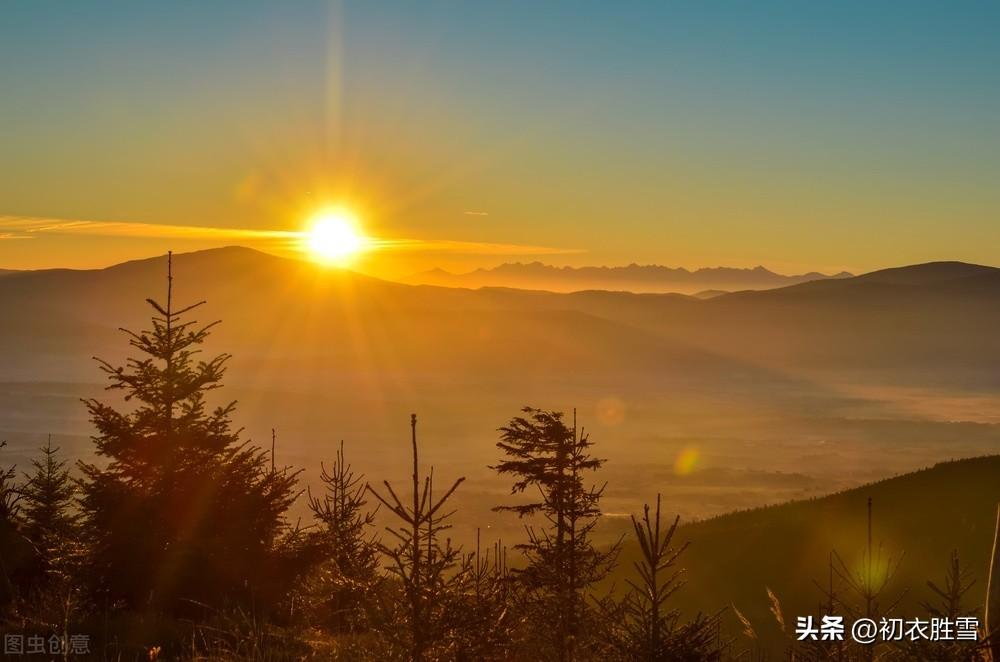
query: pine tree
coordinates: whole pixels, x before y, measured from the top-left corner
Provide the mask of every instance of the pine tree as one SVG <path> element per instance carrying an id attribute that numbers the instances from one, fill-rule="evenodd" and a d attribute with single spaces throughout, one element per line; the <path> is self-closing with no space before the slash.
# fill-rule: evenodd
<path id="1" fill-rule="evenodd" d="M 876 548 L 873 542 L 873 500 L 868 496 L 866 508 L 867 543 L 860 564 L 845 562 L 839 553 L 833 552 L 834 565 L 832 569 L 845 588 L 839 605 L 848 618 L 844 620 L 863 618 L 879 621 L 891 617 L 907 591 L 900 591 L 895 597 L 889 598 L 889 590 L 898 572 L 903 555 L 894 558 L 886 555 L 880 543 Z M 860 659 L 872 662 L 879 658 L 886 646 L 877 641 L 870 645 L 860 646 Z"/>
<path id="2" fill-rule="evenodd" d="M 939 600 L 936 604 L 926 601 L 921 603 L 931 616 L 952 619 L 965 616 L 975 615 L 976 610 L 965 608 L 965 596 L 976 582 L 968 568 L 961 566 L 958 550 L 953 550 L 950 555 L 947 570 L 942 585 L 928 579 L 927 585 Z"/>
<path id="3" fill-rule="evenodd" d="M 266 453 L 242 440 L 230 422 L 236 402 L 209 410 L 205 395 L 220 387 L 229 355 L 223 354 L 204 361 L 195 358 L 216 322 L 201 326 L 183 317 L 205 302 L 177 309 L 172 304 L 172 258 L 169 253 L 166 306 L 147 298 L 154 311 L 151 331 L 124 331 L 143 358 L 130 358 L 122 368 L 98 359 L 111 384 L 107 389 L 123 392 L 125 401 L 136 404 L 131 411 L 120 411 L 96 398 L 84 401 L 98 433 L 93 437 L 97 455 L 107 460 L 104 465 L 79 463 L 83 472 L 82 505 L 92 549 L 93 579 L 99 592 L 112 603 L 174 611 L 195 602 L 215 604 L 228 600 L 248 600 L 281 584 L 280 536 L 285 529 L 284 513 L 295 497 L 296 473 L 269 470 Z"/>
<path id="4" fill-rule="evenodd" d="M 480 532 L 477 528 L 475 551 L 464 562 L 460 592 L 451 602 L 449 621 L 455 623 L 453 653 L 455 660 L 508 660 L 515 657 L 517 633 L 521 616 L 516 608 L 515 585 L 511 580 L 507 563 L 507 553 L 502 541 L 498 540 L 490 547 L 482 548 Z"/>
<path id="5" fill-rule="evenodd" d="M 587 434 L 565 424 L 562 413 L 525 407 L 525 416 L 513 418 L 508 425 L 500 428 L 501 438 L 497 445 L 509 458 L 492 467 L 501 475 L 508 474 L 516 477 L 511 494 L 523 493 L 530 488 L 539 490 L 540 500 L 512 506 L 499 506 L 494 510 L 515 512 L 521 517 L 541 515 L 546 523 L 542 530 L 527 526 L 528 542 L 517 546 L 526 556 L 527 567 L 517 570 L 518 577 L 529 592 L 529 608 L 534 613 L 531 618 L 541 642 L 548 643 L 552 650 L 543 652 L 561 661 L 575 658 L 589 613 L 583 591 L 609 574 L 617 558 L 619 544 L 606 551 L 600 551 L 593 545 L 590 535 L 600 516 L 599 501 L 605 487 L 585 487 L 583 473 L 599 469 L 604 461 L 589 454 L 592 444 Z"/>
<path id="6" fill-rule="evenodd" d="M 953 550 L 949 557 L 947 569 L 942 584 L 928 580 L 927 586 L 935 596 L 935 602 L 927 601 L 920 602 L 930 618 L 947 619 L 954 623 L 956 619 L 964 617 L 978 617 L 980 611 L 977 607 L 969 605 L 966 595 L 976 582 L 968 568 L 961 565 L 958 550 Z M 909 642 L 905 647 L 905 652 L 908 659 L 921 662 L 977 662 L 984 659 L 988 643 L 986 639 L 977 644 L 967 641 L 949 640 L 934 642 L 933 646 L 921 641 Z"/>
<path id="7" fill-rule="evenodd" d="M 321 465 L 324 490 L 321 496 L 309 495 L 309 506 L 320 529 L 313 535 L 323 560 L 308 583 L 307 597 L 316 622 L 334 631 L 357 631 L 363 627 L 365 601 L 375 589 L 378 582 L 378 554 L 377 543 L 369 533 L 375 518 L 375 512 L 366 509 L 364 476 L 354 473 L 351 466 L 345 459 L 344 446 L 342 441 L 335 460 L 329 471 Z"/>
<path id="8" fill-rule="evenodd" d="M 73 554 L 77 538 L 78 515 L 73 512 L 76 489 L 65 460 L 60 459 L 58 455 L 60 448 L 52 446 L 51 434 L 46 445 L 40 448 L 43 457 L 32 461 L 33 471 L 25 476 L 26 482 L 22 489 L 24 518 L 25 522 L 24 533 L 39 552 L 43 573 L 48 573 L 64 569 Z"/>
<path id="9" fill-rule="evenodd" d="M 610 645 L 623 659 L 647 662 L 664 661 L 691 662 L 720 660 L 722 655 L 718 638 L 719 614 L 708 616 L 699 615 L 690 622 L 682 624 L 678 610 L 666 608 L 666 601 L 685 584 L 681 579 L 682 570 L 676 567 L 680 556 L 688 547 L 687 543 L 675 548 L 671 545 L 679 523 L 679 515 L 664 531 L 661 527 L 661 498 L 657 494 L 655 517 L 650 517 L 650 506 L 645 504 L 641 521 L 632 516 L 631 520 L 641 556 L 633 565 L 639 581 L 625 580 L 631 589 L 619 603 L 610 598 L 602 601 L 606 625 L 610 630 Z M 780 618 L 780 608 L 775 607 L 775 612 Z M 777 600 L 770 594 L 775 605 Z"/>
<path id="10" fill-rule="evenodd" d="M 414 662 L 427 659 L 437 659 L 439 650 L 447 647 L 449 638 L 453 636 L 453 622 L 448 617 L 451 595 L 459 591 L 468 573 L 468 566 L 460 551 L 452 546 L 450 539 L 441 537 L 451 525 L 447 523 L 453 512 L 442 511 L 448 500 L 465 479 L 459 477 L 440 498 L 434 497 L 433 468 L 421 481 L 416 432 L 416 414 L 411 416 L 412 477 L 412 498 L 410 504 L 404 504 L 388 481 L 382 481 L 388 496 L 381 494 L 369 485 L 365 487 L 402 523 L 385 529 L 397 542 L 392 546 L 380 543 L 379 548 L 389 559 L 388 571 L 400 582 L 403 590 L 403 609 L 397 612 L 398 620 L 404 627 L 398 632 L 387 627 L 386 635 L 398 647 L 406 650 L 407 657 Z"/>

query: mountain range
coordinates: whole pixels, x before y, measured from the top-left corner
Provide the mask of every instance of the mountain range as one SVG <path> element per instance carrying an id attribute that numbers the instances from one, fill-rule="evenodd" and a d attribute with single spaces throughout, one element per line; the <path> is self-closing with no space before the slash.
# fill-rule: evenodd
<path id="1" fill-rule="evenodd" d="M 994 452 L 1000 442 L 1000 269 L 954 262 L 916 265 L 768 290 L 720 294 L 706 299 L 678 294 L 591 291 L 568 294 L 500 288 L 471 289 L 405 285 L 236 247 L 174 255 L 175 305 L 207 300 L 193 315 L 203 323 L 221 319 L 204 347 L 205 355 L 233 354 L 219 401 L 239 400 L 236 419 L 251 440 L 269 440 L 272 427 L 278 431 L 278 461 L 307 469 L 307 483 L 341 438 L 357 469 L 378 480 L 406 477 L 407 425 L 411 411 L 419 414 L 423 456 L 443 476 L 466 475 L 456 535 L 460 540 L 480 525 L 506 537 L 520 535 L 520 524 L 490 510 L 508 496 L 509 486 L 487 468 L 498 460 L 496 429 L 526 405 L 576 411 L 607 462 L 600 478 L 609 482 L 604 505 L 609 513 L 631 513 L 658 491 L 685 517 L 706 517 L 752 506 L 817 496 L 944 460 Z M 148 297 L 165 298 L 167 262 L 163 256 L 94 270 L 56 269 L 7 273 L 0 280 L 0 439 L 7 439 L 6 462 L 23 466 L 48 434 L 74 457 L 89 454 L 91 429 L 80 397 L 113 399 L 92 356 L 120 364 L 133 353 L 119 328 L 148 329 Z"/>
<path id="2" fill-rule="evenodd" d="M 656 265 L 560 267 L 533 262 L 529 263 L 507 263 L 491 268 L 482 268 L 464 273 L 452 273 L 442 269 L 435 269 L 415 274 L 404 280 L 408 283 L 470 288 L 501 287 L 567 292 L 586 290 L 605 290 L 647 293 L 665 293 L 670 292 L 694 294 L 704 291 L 732 291 L 770 289 L 816 280 L 847 278 L 853 275 L 845 271 L 831 275 L 814 272 L 796 275 L 782 275 L 760 266 L 753 268 L 716 267 L 693 270 Z"/>

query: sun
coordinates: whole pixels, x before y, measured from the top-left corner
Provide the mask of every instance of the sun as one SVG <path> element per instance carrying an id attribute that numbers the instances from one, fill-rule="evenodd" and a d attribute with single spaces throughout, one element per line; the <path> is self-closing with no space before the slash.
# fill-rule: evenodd
<path id="1" fill-rule="evenodd" d="M 367 245 L 367 238 L 361 233 L 356 215 L 349 210 L 340 207 L 322 209 L 311 217 L 304 239 L 305 247 L 317 261 L 329 263 L 344 263 L 364 251 Z"/>

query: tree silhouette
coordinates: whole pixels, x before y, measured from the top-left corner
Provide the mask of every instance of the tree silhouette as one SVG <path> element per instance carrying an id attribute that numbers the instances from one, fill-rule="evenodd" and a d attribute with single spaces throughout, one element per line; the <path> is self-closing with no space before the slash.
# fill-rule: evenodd
<path id="1" fill-rule="evenodd" d="M 442 644 L 449 637 L 448 594 L 458 588 L 464 579 L 465 567 L 460 551 L 452 546 L 450 539 L 441 540 L 441 535 L 452 526 L 446 522 L 455 511 L 445 512 L 441 510 L 464 479 L 459 477 L 439 499 L 433 495 L 433 467 L 427 477 L 420 478 L 416 429 L 416 414 L 411 414 L 412 478 L 412 499 L 409 505 L 404 504 L 388 481 L 383 481 L 388 496 L 381 494 L 369 485 L 365 487 L 402 523 L 396 526 L 387 526 L 386 530 L 396 541 L 394 547 L 379 543 L 379 549 L 391 560 L 387 570 L 401 582 L 406 609 L 400 615 L 405 623 L 405 640 L 395 642 L 407 648 L 409 658 L 415 662 L 436 657 L 432 649 Z"/>
<path id="2" fill-rule="evenodd" d="M 888 595 L 903 559 L 902 553 L 895 558 L 887 555 L 880 544 L 876 547 L 873 541 L 872 497 L 868 497 L 866 508 L 866 530 L 867 538 L 860 564 L 847 562 L 837 551 L 833 551 L 833 573 L 845 588 L 836 601 L 847 620 L 865 618 L 878 622 L 891 616 L 907 593 L 907 588 L 892 596 Z M 878 641 L 870 645 L 855 646 L 852 641 L 846 641 L 840 652 L 849 654 L 846 659 L 877 660 L 888 646 Z"/>
<path id="3" fill-rule="evenodd" d="M 894 558 L 885 555 L 881 544 L 876 548 L 873 543 L 873 499 L 868 496 L 866 510 L 867 542 L 860 566 L 846 562 L 836 551 L 833 552 L 834 562 L 833 571 L 846 587 L 844 598 L 838 602 L 846 614 L 854 619 L 861 618 L 871 619 L 878 622 L 885 617 L 889 617 L 898 606 L 907 591 L 903 590 L 894 597 L 887 599 L 888 590 L 897 575 L 903 555 Z M 880 651 L 879 641 L 871 645 L 864 646 L 862 653 L 865 659 L 869 661 L 875 660 Z"/>
<path id="4" fill-rule="evenodd" d="M 58 459 L 59 447 L 53 447 L 50 434 L 46 446 L 40 448 L 43 457 L 32 461 L 33 471 L 25 476 L 26 481 L 21 491 L 23 499 L 24 533 L 39 551 L 43 572 L 47 573 L 56 570 L 68 560 L 77 539 L 78 515 L 73 511 L 76 489 L 65 460 Z"/>
<path id="5" fill-rule="evenodd" d="M 524 407 L 524 416 L 515 417 L 501 429 L 501 440 L 496 444 L 508 457 L 493 467 L 501 475 L 509 474 L 515 477 L 512 494 L 524 493 L 529 487 L 538 489 L 538 500 L 516 505 L 498 506 L 494 510 L 515 512 L 521 517 L 541 515 L 546 525 L 540 529 L 527 525 L 528 542 L 517 546 L 526 557 L 527 567 L 514 571 L 528 591 L 529 620 L 535 628 L 540 642 L 547 643 L 552 651 L 546 652 L 561 661 L 573 658 L 583 631 L 582 624 L 588 613 L 583 591 L 607 575 L 616 561 L 619 544 L 604 552 L 595 549 L 590 535 L 600 516 L 599 501 L 605 487 L 585 487 L 583 472 L 596 470 L 605 462 L 590 455 L 591 443 L 587 434 L 565 424 L 562 413 Z"/>
<path id="6" fill-rule="evenodd" d="M 610 597 L 598 602 L 603 610 L 611 647 L 623 659 L 647 662 L 660 661 L 699 661 L 720 660 L 722 655 L 718 637 L 719 615 L 709 616 L 698 615 L 690 623 L 681 623 L 679 610 L 666 608 L 666 601 L 685 584 L 681 579 L 683 571 L 677 567 L 678 559 L 688 546 L 688 542 L 674 548 L 673 541 L 679 522 L 679 515 L 665 530 L 661 528 L 661 498 L 658 493 L 654 517 L 649 504 L 644 505 L 642 520 L 630 517 L 641 557 L 632 563 L 638 580 L 625 579 L 630 589 L 619 602 Z"/>
<path id="7" fill-rule="evenodd" d="M 309 493 L 309 505 L 315 519 L 319 524 L 319 531 L 314 535 L 323 561 L 310 581 L 308 588 L 316 621 L 333 631 L 356 631 L 362 627 L 364 601 L 375 589 L 378 579 L 378 548 L 369 531 L 375 519 L 375 512 L 366 509 L 364 476 L 355 474 L 345 457 L 342 441 L 329 471 L 322 465 L 321 479 L 324 490 L 320 497 Z"/>
<path id="8" fill-rule="evenodd" d="M 481 532 L 477 528 L 475 552 L 466 559 L 461 584 L 461 595 L 451 601 L 450 618 L 455 624 L 455 635 L 454 657 L 460 660 L 507 660 L 514 658 L 517 647 L 517 629 L 522 623 L 515 596 L 516 586 L 511 580 L 506 557 L 506 549 L 500 539 L 484 549 L 481 543 Z"/>
<path id="9" fill-rule="evenodd" d="M 927 586 L 934 595 L 935 601 L 924 601 L 920 604 L 925 608 L 931 618 L 947 619 L 953 622 L 959 618 L 979 615 L 979 609 L 967 604 L 966 595 L 976 582 L 968 568 L 962 566 L 957 550 L 953 550 L 949 556 L 947 568 L 943 580 L 940 584 L 931 580 L 926 581 Z M 938 641 L 930 645 L 925 642 L 909 642 L 904 648 L 907 658 L 921 662 L 976 662 L 984 659 L 988 643 L 985 638 L 981 642 L 958 641 L 954 640 Z"/>
<path id="10" fill-rule="evenodd" d="M 926 601 L 921 604 L 932 616 L 952 619 L 976 614 L 976 609 L 965 608 L 965 596 L 976 582 L 970 570 L 962 566 L 957 549 L 953 550 L 949 558 L 947 569 L 943 581 L 940 586 L 935 581 L 928 580 L 927 585 L 938 599 L 936 604 Z"/>
<path id="11" fill-rule="evenodd" d="M 150 331 L 126 331 L 131 346 L 143 355 L 118 368 L 97 358 L 110 383 L 107 389 L 122 392 L 127 403 L 136 403 L 132 411 L 121 411 L 96 399 L 84 400 L 98 434 L 93 437 L 97 455 L 107 460 L 104 465 L 79 462 L 84 475 L 82 503 L 92 554 L 92 576 L 97 588 L 111 603 L 175 611 L 192 602 L 215 604 L 228 600 L 245 600 L 279 582 L 274 576 L 281 566 L 278 543 L 285 526 L 283 514 L 295 497 L 296 473 L 269 471 L 266 453 L 242 440 L 230 421 L 236 402 L 209 410 L 205 395 L 220 387 L 229 355 L 225 353 L 204 361 L 195 358 L 216 322 L 201 326 L 183 317 L 205 302 L 177 309 L 172 306 L 172 256 L 168 254 L 166 306 L 147 298 L 154 312 Z"/>
<path id="12" fill-rule="evenodd" d="M 651 522 L 649 504 L 644 505 L 642 525 L 632 515 L 631 522 L 642 554 L 641 561 L 633 564 L 641 582 L 636 584 L 631 580 L 627 580 L 633 591 L 627 608 L 631 618 L 631 633 L 643 652 L 642 659 L 659 659 L 661 648 L 670 630 L 669 619 L 676 618 L 676 610 L 664 611 L 664 602 L 683 585 L 679 579 L 681 570 L 673 570 L 679 557 L 687 547 L 688 542 L 674 550 L 671 545 L 679 520 L 679 515 L 661 536 L 661 496 L 657 494 L 655 525 Z"/>

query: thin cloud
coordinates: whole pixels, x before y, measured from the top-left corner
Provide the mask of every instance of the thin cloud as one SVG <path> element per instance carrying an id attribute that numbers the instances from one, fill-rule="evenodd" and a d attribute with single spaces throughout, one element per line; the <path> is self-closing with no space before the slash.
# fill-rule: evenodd
<path id="1" fill-rule="evenodd" d="M 0 234 L 9 235 L 15 238 L 30 238 L 42 234 L 78 234 L 113 237 L 199 239 L 211 240 L 216 239 L 291 239 L 301 237 L 301 233 L 289 231 L 243 229 L 144 223 L 74 220 L 28 217 L 0 216 Z"/>
<path id="2" fill-rule="evenodd" d="M 213 241 L 240 241 L 259 245 L 266 244 L 273 247 L 297 250 L 306 233 L 292 230 L 267 230 L 109 221 L 94 221 L 13 216 L 0 216 L 0 239 L 30 239 L 45 235 L 80 235 L 156 239 L 179 239 Z M 415 251 L 477 255 L 550 255 L 580 253 L 582 249 L 572 249 L 531 245 L 429 239 L 393 239 L 369 237 L 367 242 L 368 250 Z"/>
<path id="3" fill-rule="evenodd" d="M 393 250 L 434 252 L 447 253 L 459 253 L 473 255 L 553 255 L 583 253 L 584 249 L 550 247 L 544 246 L 482 242 L 472 242 L 448 240 L 408 240 L 404 239 L 388 240 L 376 240 L 371 241 L 378 249 Z"/>

